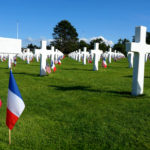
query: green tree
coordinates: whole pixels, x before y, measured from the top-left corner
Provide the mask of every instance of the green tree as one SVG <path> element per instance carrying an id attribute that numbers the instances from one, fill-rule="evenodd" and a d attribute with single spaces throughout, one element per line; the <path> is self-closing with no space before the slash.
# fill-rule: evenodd
<path id="1" fill-rule="evenodd" d="M 62 51 L 63 53 L 68 54 L 68 53 L 78 49 L 78 34 L 76 30 L 71 24 L 70 22 L 66 20 L 63 20 L 59 22 L 54 28 L 54 33 L 52 34 L 54 39 L 53 43 L 52 41 L 51 44 L 51 45 L 56 46 L 54 47 Z"/>
<path id="2" fill-rule="evenodd" d="M 83 50 L 84 47 L 88 47 L 86 48 L 89 49 L 89 44 L 87 43 L 83 40 L 81 40 L 80 42 L 79 40 L 79 44 L 78 48 L 82 50 Z"/>
<path id="3" fill-rule="evenodd" d="M 28 44 L 27 48 L 31 49 L 29 50 L 33 52 L 34 52 L 34 49 L 38 49 L 39 47 L 35 45 L 34 46 L 31 42 L 31 44 Z"/>
<path id="4" fill-rule="evenodd" d="M 99 46 L 100 50 L 107 51 L 108 50 L 110 46 L 105 44 L 105 42 L 100 38 L 96 38 L 98 39 L 95 39 L 91 41 L 90 42 L 90 47 L 89 45 L 90 49 L 93 49 L 94 47 L 94 43 L 99 43 Z"/>
<path id="5" fill-rule="evenodd" d="M 119 51 L 125 55 L 126 56 L 127 56 L 126 49 L 126 43 L 130 41 L 129 40 L 125 38 L 126 39 L 119 39 L 117 43 L 113 46 L 113 50 L 115 50 Z"/>
<path id="6" fill-rule="evenodd" d="M 150 32 L 147 32 L 146 39 L 146 43 L 149 44 L 150 44 Z"/>
<path id="7" fill-rule="evenodd" d="M 150 44 L 150 32 L 147 32 L 146 35 L 146 43 L 149 44 Z M 135 36 L 132 37 L 132 42 L 135 42 Z"/>

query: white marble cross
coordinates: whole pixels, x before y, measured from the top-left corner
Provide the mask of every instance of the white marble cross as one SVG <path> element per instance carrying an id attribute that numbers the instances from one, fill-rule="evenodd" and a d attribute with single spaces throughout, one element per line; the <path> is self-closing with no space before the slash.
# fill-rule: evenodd
<path id="1" fill-rule="evenodd" d="M 46 41 L 41 41 L 41 49 L 37 49 L 36 48 L 35 53 L 40 53 L 40 76 L 42 76 L 46 75 L 46 66 L 47 52 L 48 51 L 46 47 Z"/>
<path id="2" fill-rule="evenodd" d="M 112 49 L 110 46 L 108 54 L 108 62 L 111 63 L 111 59 Z"/>
<path id="3" fill-rule="evenodd" d="M 79 49 L 77 55 L 78 53 L 78 62 L 81 62 L 81 49 Z"/>
<path id="4" fill-rule="evenodd" d="M 116 55 L 117 53 L 115 49 L 114 54 L 114 58 L 116 61 Z"/>
<path id="5" fill-rule="evenodd" d="M 146 53 L 145 56 L 145 62 L 147 62 L 148 57 L 148 53 Z"/>
<path id="6" fill-rule="evenodd" d="M 98 70 L 98 64 L 100 56 L 99 43 L 95 43 L 94 46 L 94 50 L 91 50 L 91 53 L 94 54 L 94 59 L 93 70 L 96 71 Z"/>
<path id="7" fill-rule="evenodd" d="M 133 63 L 134 53 L 132 52 L 128 52 L 127 57 L 128 57 L 129 67 L 129 68 L 133 68 Z"/>
<path id="8" fill-rule="evenodd" d="M 28 64 L 30 64 L 30 49 L 27 49 L 25 55 L 26 53 L 27 63 Z"/>
<path id="9" fill-rule="evenodd" d="M 136 27 L 135 32 L 135 42 L 128 43 L 126 44 L 126 48 L 127 52 L 130 51 L 134 52 L 134 57 L 133 70 L 133 74 L 132 91 L 132 95 L 136 95 L 135 96 L 143 94 L 144 80 L 144 75 L 145 59 L 145 55 L 146 53 L 150 53 L 150 45 L 146 44 L 146 32 L 147 28 L 143 26 L 138 26 L 140 27 Z"/>
<path id="10" fill-rule="evenodd" d="M 55 56 L 54 57 L 55 61 L 58 61 L 58 51 L 59 50 L 55 49 L 55 55 L 54 53 Z"/>
<path id="11" fill-rule="evenodd" d="M 3 55 L 4 54 L 0 53 L 1 58 L 1 62 L 3 62 Z"/>
<path id="12" fill-rule="evenodd" d="M 36 54 L 35 57 L 36 57 L 36 61 L 39 62 L 39 54 Z"/>
<path id="13" fill-rule="evenodd" d="M 79 52 L 75 51 L 75 59 L 77 62 L 78 58 L 78 53 Z"/>
<path id="14" fill-rule="evenodd" d="M 86 65 L 86 61 L 87 53 L 87 47 L 84 47 L 84 51 L 82 52 L 83 58 L 83 64 Z"/>
<path id="15" fill-rule="evenodd" d="M 54 64 L 55 54 L 54 48 L 55 50 L 54 46 L 51 46 L 51 64 L 53 62 Z"/>
<path id="16" fill-rule="evenodd" d="M 13 60 L 13 56 L 14 58 L 13 54 L 9 54 L 8 57 L 8 68 L 11 68 L 12 66 Z"/>
<path id="17" fill-rule="evenodd" d="M 37 62 L 39 62 L 40 54 L 41 50 L 40 52 L 40 49 L 35 49 L 34 51 L 34 55 L 36 59 Z"/>

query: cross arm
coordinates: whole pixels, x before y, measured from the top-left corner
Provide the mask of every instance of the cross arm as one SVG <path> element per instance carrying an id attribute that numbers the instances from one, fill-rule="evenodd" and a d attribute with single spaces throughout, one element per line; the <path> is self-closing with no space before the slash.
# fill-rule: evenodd
<path id="1" fill-rule="evenodd" d="M 145 43 L 146 44 L 140 43 L 130 42 L 132 43 L 126 43 L 126 51 L 129 52 L 133 52 L 142 53 L 140 52 L 145 53 L 150 53 L 150 45 L 149 45 Z"/>

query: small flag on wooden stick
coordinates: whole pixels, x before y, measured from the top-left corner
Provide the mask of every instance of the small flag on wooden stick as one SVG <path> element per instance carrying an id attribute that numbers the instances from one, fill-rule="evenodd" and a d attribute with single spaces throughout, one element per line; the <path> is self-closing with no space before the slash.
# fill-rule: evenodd
<path id="1" fill-rule="evenodd" d="M 107 59 L 103 58 L 102 65 L 102 67 L 107 68 L 107 65 L 106 60 Z"/>
<path id="2" fill-rule="evenodd" d="M 7 104 L 7 108 L 6 123 L 7 127 L 8 125 L 9 131 L 9 144 L 11 144 L 11 131 L 19 118 L 21 115 L 25 107 L 25 104 L 24 103 L 21 95 L 16 82 L 14 77 L 12 73 L 12 71 L 10 71 L 9 84 L 8 93 Z"/>
<path id="3" fill-rule="evenodd" d="M 54 63 L 53 62 L 52 60 L 51 63 L 51 67 L 53 70 L 54 73 L 56 71 L 56 67 Z"/>

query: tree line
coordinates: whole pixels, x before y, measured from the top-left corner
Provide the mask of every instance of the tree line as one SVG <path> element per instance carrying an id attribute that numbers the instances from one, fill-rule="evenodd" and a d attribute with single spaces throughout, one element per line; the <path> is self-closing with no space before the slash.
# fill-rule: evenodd
<path id="1" fill-rule="evenodd" d="M 92 40 L 88 43 L 87 42 L 83 40 L 79 40 L 77 31 L 76 30 L 74 26 L 67 20 L 62 20 L 54 27 L 52 37 L 53 35 L 53 41 L 48 44 L 47 48 L 50 49 L 51 46 L 54 46 L 65 54 L 67 54 L 71 52 L 79 49 L 83 50 L 83 47 L 87 47 L 88 50 L 90 50 L 94 48 L 94 43 L 97 42 L 99 43 L 99 48 L 105 52 L 106 50 L 107 52 L 110 47 L 110 45 L 108 45 L 102 40 L 104 39 L 99 38 Z M 127 39 L 125 38 L 123 39 L 119 39 L 118 42 L 113 45 L 112 49 L 115 50 L 119 51 L 124 54 L 127 55 L 126 51 L 126 47 L 125 43 L 127 42 L 131 42 Z M 32 44 L 32 43 L 27 46 L 28 49 L 29 47 L 32 52 L 35 49 L 33 48 L 38 48 L 38 46 Z M 150 43 L 150 32 L 147 32 L 147 40 L 146 40 L 149 45 Z M 134 40 L 134 35 L 132 40 L 133 42 Z"/>

